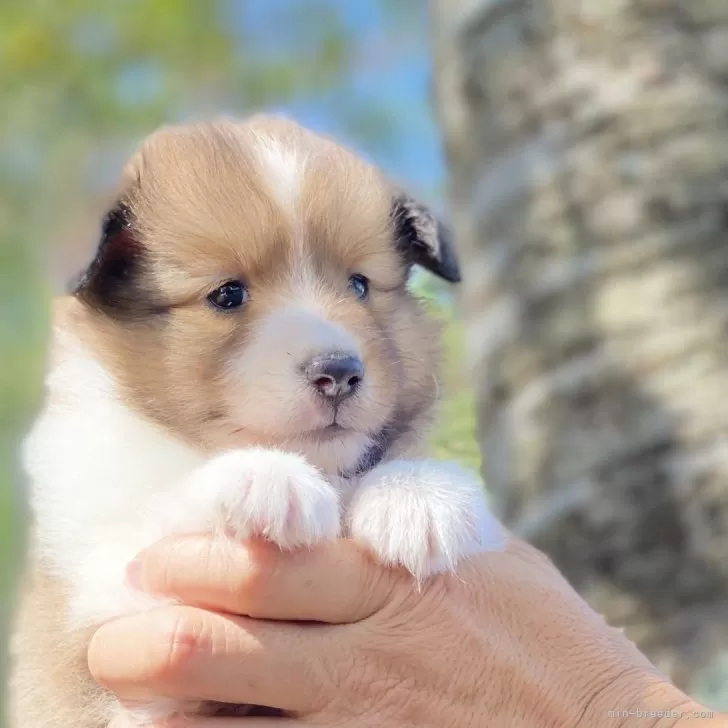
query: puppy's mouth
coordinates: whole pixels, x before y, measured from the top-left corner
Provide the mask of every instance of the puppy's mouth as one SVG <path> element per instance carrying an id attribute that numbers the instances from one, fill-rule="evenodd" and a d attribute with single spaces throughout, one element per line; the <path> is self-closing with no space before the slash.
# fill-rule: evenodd
<path id="1" fill-rule="evenodd" d="M 390 428 L 385 427 L 374 435 L 369 435 L 369 445 L 362 453 L 359 459 L 352 469 L 338 473 L 341 477 L 348 478 L 361 476 L 378 465 L 384 458 L 388 452 L 391 441 L 388 433 Z M 335 421 L 326 426 L 309 431 L 306 435 L 321 442 L 328 442 L 352 434 L 362 434 L 352 428 L 344 426 Z"/>
<path id="2" fill-rule="evenodd" d="M 345 470 L 339 470 L 339 476 L 348 479 L 362 476 L 374 468 L 384 460 L 400 434 L 399 430 L 390 423 L 373 433 L 364 431 L 354 427 L 342 424 L 335 420 L 328 424 L 308 429 L 295 435 L 290 434 L 288 442 L 292 444 L 297 441 L 301 443 L 306 441 L 320 444 L 341 442 L 347 438 L 354 437 L 364 438 L 365 444 L 353 466 Z M 246 428 L 236 429 L 235 434 L 243 433 Z"/>

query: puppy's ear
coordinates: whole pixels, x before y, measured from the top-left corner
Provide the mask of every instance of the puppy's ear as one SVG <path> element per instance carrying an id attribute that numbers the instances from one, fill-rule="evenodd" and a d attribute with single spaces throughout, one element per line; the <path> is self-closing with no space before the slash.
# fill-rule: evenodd
<path id="1" fill-rule="evenodd" d="M 449 231 L 433 214 L 429 209 L 402 192 L 393 197 L 391 215 L 396 243 L 409 265 L 420 265 L 447 281 L 455 283 L 460 282 L 461 274 Z"/>
<path id="2" fill-rule="evenodd" d="M 142 260 L 143 246 L 135 235 L 130 207 L 121 200 L 107 213 L 102 222 L 100 239 L 92 261 L 79 277 L 72 290 L 73 294 L 88 305 L 109 313 L 127 313 L 133 311 L 136 298 L 135 291 L 135 282 L 138 277 Z"/>

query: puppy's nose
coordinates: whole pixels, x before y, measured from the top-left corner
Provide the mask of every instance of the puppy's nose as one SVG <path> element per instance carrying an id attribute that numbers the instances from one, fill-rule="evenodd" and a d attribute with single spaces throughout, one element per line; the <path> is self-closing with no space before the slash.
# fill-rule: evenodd
<path id="1" fill-rule="evenodd" d="M 360 359 L 353 355 L 343 353 L 333 352 L 312 357 L 304 366 L 303 370 L 306 377 L 319 393 L 331 400 L 341 400 L 354 394 L 364 376 L 364 367 Z"/>

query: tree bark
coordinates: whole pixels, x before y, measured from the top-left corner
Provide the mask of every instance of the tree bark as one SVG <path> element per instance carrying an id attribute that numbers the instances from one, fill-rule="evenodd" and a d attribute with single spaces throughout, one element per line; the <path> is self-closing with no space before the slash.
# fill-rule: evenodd
<path id="1" fill-rule="evenodd" d="M 460 296 L 478 385 L 479 437 L 484 459 L 484 477 L 502 519 L 548 553 L 582 594 L 614 625 L 621 626 L 658 665 L 686 689 L 728 644 L 728 87 L 728 2 L 721 0 L 433 0 L 432 21 L 435 36 L 436 96 L 450 169 L 453 225 L 466 273 Z"/>

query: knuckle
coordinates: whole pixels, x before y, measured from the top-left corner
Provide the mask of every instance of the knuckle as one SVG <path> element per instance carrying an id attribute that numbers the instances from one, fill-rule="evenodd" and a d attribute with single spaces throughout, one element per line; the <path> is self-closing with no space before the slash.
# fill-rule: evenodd
<path id="1" fill-rule="evenodd" d="M 200 647 L 200 637 L 201 631 L 187 615 L 177 610 L 163 614 L 145 615 L 135 618 L 132 626 L 111 623 L 100 628 L 90 640 L 87 656 L 87 662 L 90 674 L 100 685 L 116 693 L 124 693 L 137 687 L 167 681 L 182 670 L 192 656 Z M 134 646 L 138 649 L 130 649 L 132 633 L 134 637 Z"/>
<path id="2" fill-rule="evenodd" d="M 383 566 L 374 551 L 355 540 L 347 539 L 337 543 L 337 556 L 345 563 L 349 560 L 358 566 L 354 569 L 347 569 L 348 576 L 351 581 L 346 590 L 342 590 L 337 610 L 338 618 L 345 623 L 366 621 L 386 606 L 399 601 L 401 594 L 409 592 L 410 576 L 399 570 Z"/>
<path id="3" fill-rule="evenodd" d="M 153 683 L 164 683 L 173 680 L 181 675 L 185 671 L 193 657 L 206 649 L 209 641 L 204 625 L 186 609 L 173 609 L 168 618 L 169 622 L 164 629 L 165 637 L 159 649 L 154 651 L 150 651 L 150 659 L 144 679 Z"/>
<path id="4" fill-rule="evenodd" d="M 393 595 L 399 585 L 398 579 L 403 579 L 402 575 L 380 568 L 367 568 L 362 570 L 358 576 L 359 582 L 358 588 L 351 591 L 353 603 L 350 608 L 351 613 L 359 613 L 364 620 L 379 611 L 385 604 L 393 601 Z"/>
<path id="5" fill-rule="evenodd" d="M 277 575 L 280 571 L 280 550 L 272 548 L 270 544 L 261 542 L 251 542 L 246 549 L 246 562 L 235 581 L 236 599 L 242 614 L 253 618 L 265 616 L 270 593 Z"/>

